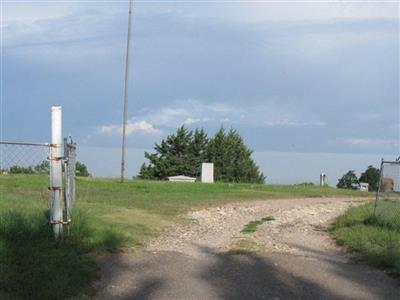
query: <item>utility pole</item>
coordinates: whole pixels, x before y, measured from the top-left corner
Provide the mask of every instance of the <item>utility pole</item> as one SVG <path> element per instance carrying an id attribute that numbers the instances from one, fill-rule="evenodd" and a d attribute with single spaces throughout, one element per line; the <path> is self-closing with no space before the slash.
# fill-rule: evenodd
<path id="1" fill-rule="evenodd" d="M 125 158 L 126 138 L 126 127 L 127 121 L 128 99 L 128 89 L 129 67 L 129 60 L 130 44 L 131 26 L 132 4 L 132 0 L 129 0 L 128 24 L 127 41 L 126 50 L 125 73 L 124 95 L 123 116 L 122 132 L 121 167 L 121 182 L 125 181 L 124 180 L 125 166 Z"/>

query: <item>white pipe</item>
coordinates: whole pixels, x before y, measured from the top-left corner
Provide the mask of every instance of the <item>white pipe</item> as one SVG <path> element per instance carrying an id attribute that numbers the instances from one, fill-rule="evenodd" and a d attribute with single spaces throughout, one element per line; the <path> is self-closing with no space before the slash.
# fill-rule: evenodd
<path id="1" fill-rule="evenodd" d="M 62 110 L 61 106 L 52 106 L 51 111 L 51 117 L 52 121 L 51 130 L 51 142 L 50 169 L 51 169 L 50 176 L 50 185 L 52 205 L 51 218 L 51 222 L 53 225 L 53 230 L 56 239 L 61 235 L 62 231 L 62 223 L 63 218 L 62 211 L 62 149 Z"/>

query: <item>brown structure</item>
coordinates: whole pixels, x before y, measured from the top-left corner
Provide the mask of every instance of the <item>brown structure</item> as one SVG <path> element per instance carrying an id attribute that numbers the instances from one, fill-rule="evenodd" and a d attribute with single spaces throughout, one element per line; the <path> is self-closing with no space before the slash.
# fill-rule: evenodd
<path id="1" fill-rule="evenodd" d="M 389 177 L 384 177 L 382 180 L 382 192 L 393 192 L 394 190 L 394 182 L 393 178 Z"/>

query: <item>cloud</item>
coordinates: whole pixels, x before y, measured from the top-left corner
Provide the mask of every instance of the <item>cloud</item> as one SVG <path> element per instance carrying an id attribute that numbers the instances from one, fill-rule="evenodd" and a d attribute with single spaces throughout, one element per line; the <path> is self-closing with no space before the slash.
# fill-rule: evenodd
<path id="1" fill-rule="evenodd" d="M 140 122 L 131 122 L 127 128 L 127 132 L 142 131 L 146 131 L 150 133 L 155 133 L 161 129 L 154 128 L 175 128 L 184 125 L 189 126 L 195 124 L 198 126 L 229 124 L 233 126 L 240 127 L 244 126 L 255 128 L 284 127 L 292 128 L 297 127 L 324 126 L 327 124 L 309 113 L 302 112 L 300 108 L 294 109 L 281 103 L 277 104 L 272 101 L 256 105 L 237 107 L 224 102 L 218 102 L 210 103 L 200 100 L 189 99 L 185 101 L 177 101 L 173 102 L 168 106 L 155 109 L 146 109 L 140 114 L 134 116 L 131 120 L 143 120 Z M 114 125 L 101 127 L 101 133 L 110 133 L 114 132 L 121 127 Z"/>
<path id="2" fill-rule="evenodd" d="M 397 18 L 398 3 L 383 2 L 379 3 L 330 2 L 323 1 L 318 4 L 318 1 L 308 2 L 279 3 L 279 1 L 266 3 L 246 2 L 242 1 L 241 3 L 216 3 L 211 6 L 206 3 L 186 3 L 172 2 L 161 5 L 154 3 L 137 3 L 134 12 L 135 17 L 142 15 L 156 14 L 160 16 L 169 15 L 175 15 L 181 18 L 194 19 L 208 17 L 220 18 L 231 21 L 247 21 L 251 22 L 274 21 L 323 20 L 393 18 Z M 72 2 L 36 3 L 14 3 L 10 1 L 3 5 L 4 12 L 3 17 L 3 24 L 25 24 L 30 25 L 35 22 L 51 19 L 59 19 L 71 14 L 76 14 L 81 12 L 90 13 L 96 12 L 105 16 L 112 14 L 126 15 L 126 3 L 97 3 L 96 1 L 83 3 Z"/>
<path id="3" fill-rule="evenodd" d="M 202 120 L 198 119 L 194 119 L 190 117 L 188 118 L 184 121 L 185 126 L 186 125 L 189 125 L 200 122 Z"/>
<path id="4" fill-rule="evenodd" d="M 143 116 L 143 118 L 150 120 L 153 124 L 159 125 L 170 126 L 174 126 L 175 124 L 178 119 L 181 124 L 181 120 L 187 118 L 191 115 L 191 112 L 184 108 L 172 106 L 170 107 L 164 107 L 160 109 L 150 111 Z"/>
<path id="5" fill-rule="evenodd" d="M 398 141 L 394 140 L 387 139 L 359 138 L 349 138 L 344 140 L 345 143 L 353 146 L 362 147 L 396 147 L 399 145 Z"/>
<path id="6" fill-rule="evenodd" d="M 133 117 L 136 119 L 143 119 L 156 126 L 169 127 L 175 128 L 183 124 L 188 126 L 197 123 L 209 123 L 223 118 L 228 115 L 235 114 L 235 110 L 226 103 L 222 102 L 209 103 L 199 100 L 189 99 L 184 101 L 182 100 L 172 101 L 170 105 L 153 109 L 144 109 L 142 113 Z"/>
<path id="7" fill-rule="evenodd" d="M 145 121 L 139 121 L 135 122 L 131 121 L 128 121 L 126 128 L 126 135 L 131 135 L 135 133 L 144 134 L 161 134 L 161 130 L 156 128 L 151 124 Z M 122 131 L 122 126 L 114 125 L 105 125 L 100 127 L 100 132 L 106 134 L 110 134 L 121 133 Z"/>
<path id="8" fill-rule="evenodd" d="M 229 3 L 225 2 L 220 4 L 216 3 L 211 6 L 206 3 L 190 3 L 178 4 L 157 7 L 157 11 L 173 12 L 181 17 L 190 18 L 200 18 L 207 17 L 218 18 L 230 21 L 260 22 L 267 21 L 324 21 L 358 19 L 396 18 L 397 14 L 398 4 L 386 2 L 378 3 L 368 3 L 364 2 L 352 3 L 344 1 L 320 1 L 313 1 L 309 2 L 303 1 L 294 1 L 281 3 L 278 1 L 261 2 L 253 1 L 240 1 Z M 156 9 L 152 7 L 153 12 Z"/>
<path id="9" fill-rule="evenodd" d="M 263 124 L 268 127 L 297 127 L 316 126 L 325 126 L 326 124 L 325 122 L 319 121 L 293 121 L 288 118 L 281 118 L 283 119 L 278 119 L 271 121 L 267 121 Z"/>
<path id="10" fill-rule="evenodd" d="M 239 129 L 254 149 L 274 149 L 282 151 L 329 151 L 346 151 L 367 152 L 385 149 L 397 151 L 386 141 L 393 140 L 398 132 L 398 30 L 397 4 L 303 3 L 226 3 L 213 5 L 186 3 L 151 4 L 138 2 L 134 13 L 132 75 L 130 79 L 130 97 L 133 101 L 127 132 L 138 136 L 129 143 L 136 147 L 150 147 L 161 132 L 166 135 L 182 125 L 205 128 L 211 134 L 221 123 Z M 6 20 L 3 24 L 4 41 L 4 98 L 8 99 L 3 122 L 9 136 L 16 139 L 27 138 L 41 139 L 40 133 L 47 129 L 47 110 L 54 98 L 69 111 L 77 111 L 68 115 L 68 132 L 83 139 L 99 125 L 97 133 L 88 143 L 99 145 L 115 145 L 119 142 L 121 98 L 126 37 L 126 3 L 115 4 L 71 4 L 70 8 L 55 4 L 23 4 L 13 5 L 6 3 L 4 9 Z M 86 110 L 93 111 L 90 118 L 83 116 Z M 36 122 L 35 128 L 30 127 L 32 120 Z M 377 136 L 381 141 L 370 141 Z M 20 105 L 27 108 L 21 113 Z M 36 119 L 44 120 L 38 125 Z"/>

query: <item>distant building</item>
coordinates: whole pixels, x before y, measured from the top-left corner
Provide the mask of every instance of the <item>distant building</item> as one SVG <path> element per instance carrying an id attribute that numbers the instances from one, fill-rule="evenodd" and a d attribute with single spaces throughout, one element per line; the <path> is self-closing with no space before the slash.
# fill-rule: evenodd
<path id="1" fill-rule="evenodd" d="M 369 185 L 368 183 L 360 182 L 359 185 L 358 189 L 361 191 L 363 191 L 368 192 L 369 190 Z"/>
<path id="2" fill-rule="evenodd" d="M 195 177 L 191 177 L 183 175 L 177 175 L 179 176 L 174 176 L 168 177 L 168 180 L 172 182 L 195 182 L 196 180 L 196 178 Z"/>

